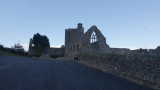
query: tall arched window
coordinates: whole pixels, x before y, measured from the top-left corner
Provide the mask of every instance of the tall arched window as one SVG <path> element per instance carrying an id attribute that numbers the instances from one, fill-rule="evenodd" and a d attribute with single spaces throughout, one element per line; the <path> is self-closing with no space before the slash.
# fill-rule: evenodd
<path id="1" fill-rule="evenodd" d="M 91 33 L 90 43 L 93 43 L 98 41 L 98 39 L 97 34 L 93 31 L 92 35 Z"/>

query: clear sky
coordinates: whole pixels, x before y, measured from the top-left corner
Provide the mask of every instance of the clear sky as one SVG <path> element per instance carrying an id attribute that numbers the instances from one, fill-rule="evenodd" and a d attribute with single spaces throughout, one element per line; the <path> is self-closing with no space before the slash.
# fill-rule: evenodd
<path id="1" fill-rule="evenodd" d="M 72 28 L 77 28 L 77 23 L 82 23 L 84 28 L 85 33 L 92 25 L 96 25 L 97 27 L 103 34 L 106 38 L 107 43 L 110 47 L 135 49 L 138 48 L 155 48 L 160 45 L 160 0 L 0 0 L 0 44 L 10 48 L 12 46 L 20 40 L 20 44 L 24 46 L 25 50 L 29 51 L 28 50 L 28 46 L 30 38 L 33 38 L 33 34 L 39 33 L 48 37 L 50 42 L 50 46 L 59 46 L 64 45 L 65 29 Z"/>

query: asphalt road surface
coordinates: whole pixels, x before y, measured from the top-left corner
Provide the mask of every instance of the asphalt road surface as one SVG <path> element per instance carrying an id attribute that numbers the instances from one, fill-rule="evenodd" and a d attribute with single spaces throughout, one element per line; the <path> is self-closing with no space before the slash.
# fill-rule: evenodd
<path id="1" fill-rule="evenodd" d="M 66 60 L 51 60 L 39 59 L 27 58 L 10 56 L 6 56 L 2 58 L 0 58 L 0 90 L 155 90 L 129 81 L 125 79 L 109 74 L 97 69 L 88 66 L 83 64 L 76 61 Z"/>

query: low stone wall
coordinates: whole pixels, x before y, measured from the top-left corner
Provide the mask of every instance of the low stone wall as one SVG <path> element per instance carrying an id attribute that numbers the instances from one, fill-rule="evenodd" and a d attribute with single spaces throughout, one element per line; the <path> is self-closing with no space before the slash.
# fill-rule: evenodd
<path id="1" fill-rule="evenodd" d="M 31 58 L 44 59 L 53 59 L 49 57 L 51 56 L 48 56 L 51 54 L 42 54 L 41 56 L 37 58 L 38 57 L 31 57 Z"/>
<path id="2" fill-rule="evenodd" d="M 43 50 L 43 54 L 57 54 L 61 55 L 65 53 L 65 49 L 63 48 L 56 48 L 44 47 Z"/>
<path id="3" fill-rule="evenodd" d="M 41 59 L 52 59 L 50 56 L 50 54 L 43 54 L 39 57 L 37 58 Z"/>
<path id="4" fill-rule="evenodd" d="M 54 59 L 56 58 L 52 58 L 51 59 L 50 54 L 42 54 L 41 56 L 37 58 L 38 57 L 31 57 L 31 58 L 44 59 L 57 60 L 71 60 L 71 56 L 70 58 L 68 57 L 61 57 Z M 72 58 L 73 58 L 73 57 L 72 56 Z"/>
<path id="5" fill-rule="evenodd" d="M 155 84 L 160 85 L 160 60 L 148 61 L 150 60 L 143 60 L 127 59 L 116 60 L 112 59 L 112 60 L 106 57 L 98 56 L 93 56 L 81 55 L 80 58 L 81 61 L 87 64 L 102 68 L 106 69 L 113 73 L 118 75 L 119 74 L 120 74 L 134 78 L 148 82 Z"/>

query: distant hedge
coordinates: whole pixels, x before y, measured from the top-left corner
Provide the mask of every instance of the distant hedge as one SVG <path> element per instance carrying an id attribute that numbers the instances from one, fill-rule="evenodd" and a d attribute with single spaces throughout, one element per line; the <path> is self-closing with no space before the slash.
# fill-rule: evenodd
<path id="1" fill-rule="evenodd" d="M 37 58 L 41 56 L 41 54 L 39 53 L 32 53 L 34 54 L 29 54 L 29 57 L 37 57 Z"/>
<path id="2" fill-rule="evenodd" d="M 4 46 L 0 44 L 0 51 L 10 53 L 19 55 L 24 56 L 28 56 L 28 52 L 18 51 L 18 53 L 15 49 L 11 48 L 4 47 Z"/>

